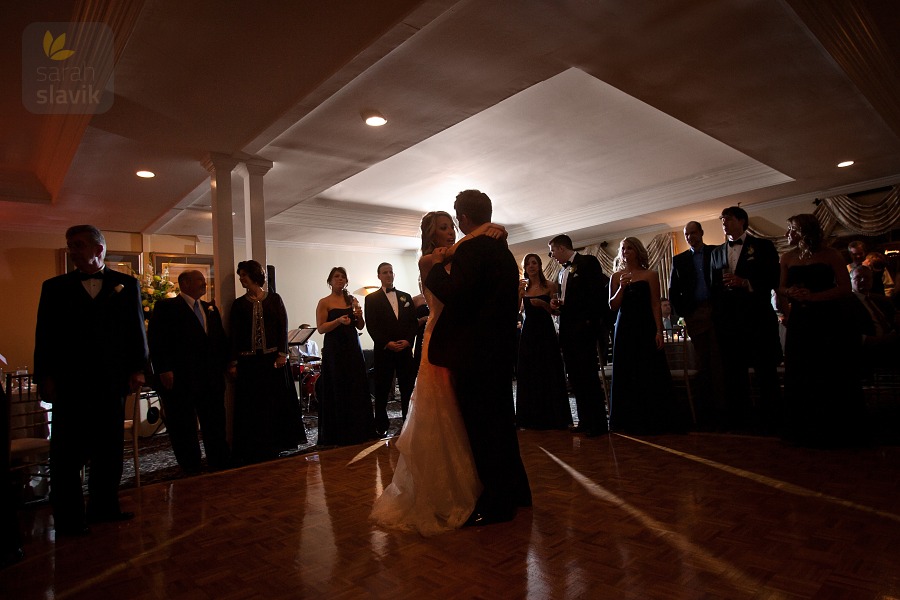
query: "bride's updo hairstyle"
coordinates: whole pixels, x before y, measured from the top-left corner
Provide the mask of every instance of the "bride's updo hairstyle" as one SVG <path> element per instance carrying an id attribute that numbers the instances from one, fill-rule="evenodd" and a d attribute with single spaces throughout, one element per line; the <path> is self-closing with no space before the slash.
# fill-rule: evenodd
<path id="1" fill-rule="evenodd" d="M 421 252 L 423 256 L 430 254 L 434 251 L 435 245 L 433 240 L 437 225 L 437 221 L 439 217 L 447 217 L 453 224 L 453 219 L 450 214 L 444 211 L 432 211 L 427 213 L 422 217 L 421 224 Z"/>
<path id="2" fill-rule="evenodd" d="M 626 266 L 623 254 L 624 247 L 627 243 L 632 246 L 636 252 L 638 261 L 641 267 L 646 269 L 649 268 L 649 254 L 639 239 L 635 237 L 625 237 L 620 243 L 618 252 L 613 264 L 613 272 L 625 270 Z"/>

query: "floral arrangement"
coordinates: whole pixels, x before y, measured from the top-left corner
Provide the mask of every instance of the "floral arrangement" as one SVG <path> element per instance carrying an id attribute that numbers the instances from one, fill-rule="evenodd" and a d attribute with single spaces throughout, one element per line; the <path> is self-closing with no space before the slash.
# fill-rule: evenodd
<path id="1" fill-rule="evenodd" d="M 161 274 L 155 274 L 152 264 L 148 264 L 147 270 L 143 276 L 141 287 L 141 297 L 143 310 L 145 314 L 145 321 L 149 320 L 156 302 L 164 298 L 172 298 L 178 295 L 179 290 L 176 282 L 170 281 L 168 269 L 164 269 Z"/>

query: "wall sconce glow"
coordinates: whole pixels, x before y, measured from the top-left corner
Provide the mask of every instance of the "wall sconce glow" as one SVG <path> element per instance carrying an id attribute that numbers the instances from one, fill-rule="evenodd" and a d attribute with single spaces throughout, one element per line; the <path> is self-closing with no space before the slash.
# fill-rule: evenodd
<path id="1" fill-rule="evenodd" d="M 855 161 L 849 160 L 838 163 L 837 167 L 842 168 L 848 167 L 853 165 Z"/>
<path id="2" fill-rule="evenodd" d="M 367 125 L 374 127 L 382 126 L 387 123 L 386 119 L 380 112 L 372 110 L 364 111 L 361 114 L 361 115 Z"/>
<path id="3" fill-rule="evenodd" d="M 155 177 L 155 173 L 150 171 L 143 170 L 135 172 L 137 176 L 143 178 L 151 178 Z"/>

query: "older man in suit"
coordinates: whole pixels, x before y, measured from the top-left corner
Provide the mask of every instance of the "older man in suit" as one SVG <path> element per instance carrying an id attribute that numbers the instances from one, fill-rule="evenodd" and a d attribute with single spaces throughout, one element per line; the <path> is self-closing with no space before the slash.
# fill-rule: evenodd
<path id="1" fill-rule="evenodd" d="M 218 308 L 200 299 L 207 293 L 207 282 L 200 270 L 183 271 L 178 278 L 180 295 L 157 302 L 150 321 L 148 333 L 151 362 L 159 383 L 157 387 L 165 410 L 167 429 L 176 459 L 184 472 L 190 474 L 200 472 L 201 456 L 197 431 L 197 423 L 199 418 L 208 465 L 214 471 L 228 466 L 230 452 L 226 438 L 226 416 L 224 403 L 225 375 L 229 359 L 229 348 Z"/>
<path id="2" fill-rule="evenodd" d="M 598 372 L 599 365 L 598 344 L 606 345 L 605 334 L 609 319 L 608 293 L 609 281 L 596 257 L 575 252 L 571 239 L 568 235 L 558 235 L 549 241 L 550 256 L 563 267 L 559 274 L 560 296 L 551 301 L 552 308 L 559 311 L 559 336 L 567 374 L 575 396 L 578 415 L 578 425 L 572 428 L 573 432 L 594 436 L 608 433 L 608 415 L 605 396 Z"/>
<path id="3" fill-rule="evenodd" d="M 393 265 L 385 262 L 378 266 L 377 275 L 383 287 L 365 297 L 365 319 L 368 331 L 374 342 L 375 412 L 375 427 L 379 434 L 386 434 L 389 426 L 386 405 L 396 373 L 400 393 L 402 416 L 406 418 L 415 380 L 415 366 L 413 354 L 413 345 L 418 326 L 411 294 L 394 289 Z"/>
<path id="4" fill-rule="evenodd" d="M 87 523 L 128 520 L 134 513 L 120 511 L 118 492 L 123 461 L 124 396 L 142 388 L 147 360 L 147 347 L 139 284 L 136 278 L 105 267 L 106 242 L 102 232 L 90 225 L 73 226 L 66 232 L 67 250 L 77 270 L 46 280 L 43 285 L 38 309 L 35 342 L 35 374 L 42 399 L 53 404 L 53 433 L 51 441 L 50 464 L 52 485 L 51 498 L 56 532 L 61 535 L 82 535 L 88 533 Z M 81 470 L 90 463 L 88 483 L 89 500 L 86 512 L 82 493 Z"/>
<path id="5" fill-rule="evenodd" d="M 772 242 L 754 237 L 747 233 L 749 219 L 746 211 L 739 207 L 730 207 L 723 210 L 720 217 L 727 242 L 712 251 L 710 290 L 716 334 L 721 347 L 725 379 L 726 404 L 730 426 L 741 429 L 748 427 L 764 431 L 772 431 L 778 428 L 780 417 L 780 391 L 776 370 L 782 359 L 777 317 L 772 304 L 772 293 L 779 283 L 779 256 Z M 749 370 L 752 366 L 759 389 L 759 405 L 753 408 L 749 394 Z"/>
<path id="6" fill-rule="evenodd" d="M 698 387 L 697 391 L 698 419 L 702 428 L 716 428 L 723 415 L 723 396 L 721 362 L 712 317 L 712 309 L 710 301 L 710 264 L 713 247 L 703 242 L 704 232 L 699 222 L 691 221 L 684 226 L 683 235 L 690 248 L 674 257 L 669 286 L 669 298 L 677 314 L 683 317 L 694 348 L 694 354 L 696 362 Z"/>

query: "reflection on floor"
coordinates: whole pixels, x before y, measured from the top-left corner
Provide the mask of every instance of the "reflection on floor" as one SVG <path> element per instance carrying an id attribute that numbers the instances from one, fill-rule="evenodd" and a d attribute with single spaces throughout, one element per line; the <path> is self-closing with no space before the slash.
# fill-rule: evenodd
<path id="1" fill-rule="evenodd" d="M 25 560 L 0 572 L 2 597 L 21 600 L 61 598 L 533 598 L 900 598 L 900 447 L 849 450 L 814 450 L 789 447 L 772 438 L 704 434 L 634 438 L 618 435 L 589 439 L 558 431 L 521 431 L 520 441 L 534 493 L 534 509 L 524 510 L 510 523 L 461 530 L 431 539 L 379 529 L 366 520 L 373 501 L 390 479 L 398 453 L 388 442 L 322 451 L 229 471 L 123 491 L 123 509 L 138 512 L 135 521 L 95 526 L 86 538 L 55 540 L 47 506 L 23 514 L 28 533 Z"/>

